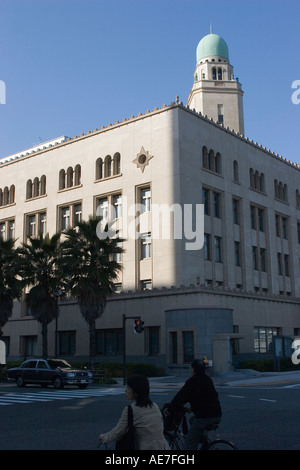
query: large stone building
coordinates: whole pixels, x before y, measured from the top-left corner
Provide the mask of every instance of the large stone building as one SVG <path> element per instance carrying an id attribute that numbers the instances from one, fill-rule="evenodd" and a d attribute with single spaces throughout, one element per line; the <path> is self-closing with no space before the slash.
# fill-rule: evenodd
<path id="1" fill-rule="evenodd" d="M 243 94 L 241 85 L 234 77 L 227 46 L 223 39 L 212 33 L 202 39 L 197 48 L 197 59 L 194 81 L 186 107 L 176 97 L 175 102 L 72 138 L 62 137 L 2 160 L 0 167 L 0 233 L 3 238 L 11 237 L 24 241 L 39 231 L 53 233 L 97 213 L 106 219 L 115 214 L 125 233 L 123 265 L 116 288 L 103 315 L 97 322 L 97 359 L 119 361 L 122 357 L 122 316 L 142 316 L 145 328 L 143 334 L 134 334 L 131 320 L 126 321 L 126 350 L 128 359 L 154 363 L 179 373 L 195 357 L 206 355 L 213 359 L 216 371 L 220 372 L 230 367 L 234 358 L 266 357 L 274 335 L 296 336 L 300 331 L 300 194 L 299 166 L 244 137 Z M 57 330 L 59 355 L 71 360 L 88 358 L 88 329 L 74 300 L 61 301 L 59 321 L 49 324 L 49 353 L 54 355 L 55 335 Z M 41 354 L 40 326 L 31 316 L 23 301 L 15 305 L 13 314 L 3 330 L 9 359 Z"/>

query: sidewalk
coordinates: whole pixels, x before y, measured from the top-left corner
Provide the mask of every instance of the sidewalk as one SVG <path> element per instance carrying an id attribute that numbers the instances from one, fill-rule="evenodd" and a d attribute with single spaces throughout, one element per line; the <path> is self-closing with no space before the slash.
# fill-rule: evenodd
<path id="1" fill-rule="evenodd" d="M 218 376 L 213 376 L 212 379 L 216 386 L 250 386 L 259 385 L 290 384 L 299 383 L 300 385 L 300 371 L 278 372 L 260 372 L 249 369 L 239 369 L 237 370 L 230 371 Z M 165 376 L 163 377 L 157 377 L 149 378 L 151 388 L 180 388 L 188 377 L 176 376 Z"/>

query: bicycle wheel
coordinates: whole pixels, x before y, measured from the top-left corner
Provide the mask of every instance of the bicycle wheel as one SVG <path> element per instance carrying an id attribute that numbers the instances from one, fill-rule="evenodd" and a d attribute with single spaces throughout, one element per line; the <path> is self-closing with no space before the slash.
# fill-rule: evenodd
<path id="1" fill-rule="evenodd" d="M 171 436 L 166 436 L 167 440 L 171 450 L 184 450 L 185 448 L 185 442 L 184 437 L 181 433 L 177 433 Z"/>
<path id="2" fill-rule="evenodd" d="M 207 444 L 206 450 L 237 450 L 237 447 L 231 442 L 227 441 L 223 439 L 217 439 Z"/>

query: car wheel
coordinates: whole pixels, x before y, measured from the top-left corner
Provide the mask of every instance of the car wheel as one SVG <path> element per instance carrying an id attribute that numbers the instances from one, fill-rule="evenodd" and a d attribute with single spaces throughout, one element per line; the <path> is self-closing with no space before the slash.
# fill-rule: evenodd
<path id="1" fill-rule="evenodd" d="M 61 377 L 58 376 L 54 378 L 53 384 L 55 389 L 62 389 L 63 387 L 63 385 Z"/>
<path id="2" fill-rule="evenodd" d="M 79 389 L 83 389 L 87 388 L 87 384 L 81 384 L 77 387 L 79 387 Z"/>
<path id="3" fill-rule="evenodd" d="M 25 387 L 25 385 L 26 385 L 22 376 L 18 376 L 20 377 L 17 377 L 16 382 L 17 386 L 20 387 Z"/>

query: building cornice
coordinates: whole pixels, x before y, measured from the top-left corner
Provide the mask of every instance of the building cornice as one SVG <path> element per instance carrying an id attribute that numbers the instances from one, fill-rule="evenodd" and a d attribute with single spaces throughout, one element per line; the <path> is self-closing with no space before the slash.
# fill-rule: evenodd
<path id="1" fill-rule="evenodd" d="M 57 139 L 53 139 L 54 143 L 52 144 L 47 143 L 47 146 L 39 146 L 38 150 L 30 149 L 23 151 L 0 160 L 0 168 L 9 165 L 34 157 L 71 144 L 77 142 L 81 141 L 90 137 L 104 133 L 116 128 L 123 126 L 154 115 L 160 114 L 175 108 L 179 108 L 210 124 L 261 151 L 298 170 L 300 170 L 300 164 L 293 162 L 250 139 L 242 134 L 236 132 L 232 129 L 216 122 L 211 118 L 195 111 L 195 109 L 191 109 L 187 106 L 184 106 L 182 102 L 179 102 L 178 97 L 176 97 L 176 102 L 172 102 L 168 105 L 163 104 L 161 108 L 156 107 L 151 111 L 147 110 L 144 114 L 140 113 L 136 116 L 130 116 L 130 118 L 125 118 L 121 121 L 117 121 L 113 124 L 110 123 L 98 129 L 96 128 L 92 131 L 88 131 L 72 138 L 67 137 L 62 142 L 58 142 Z"/>

